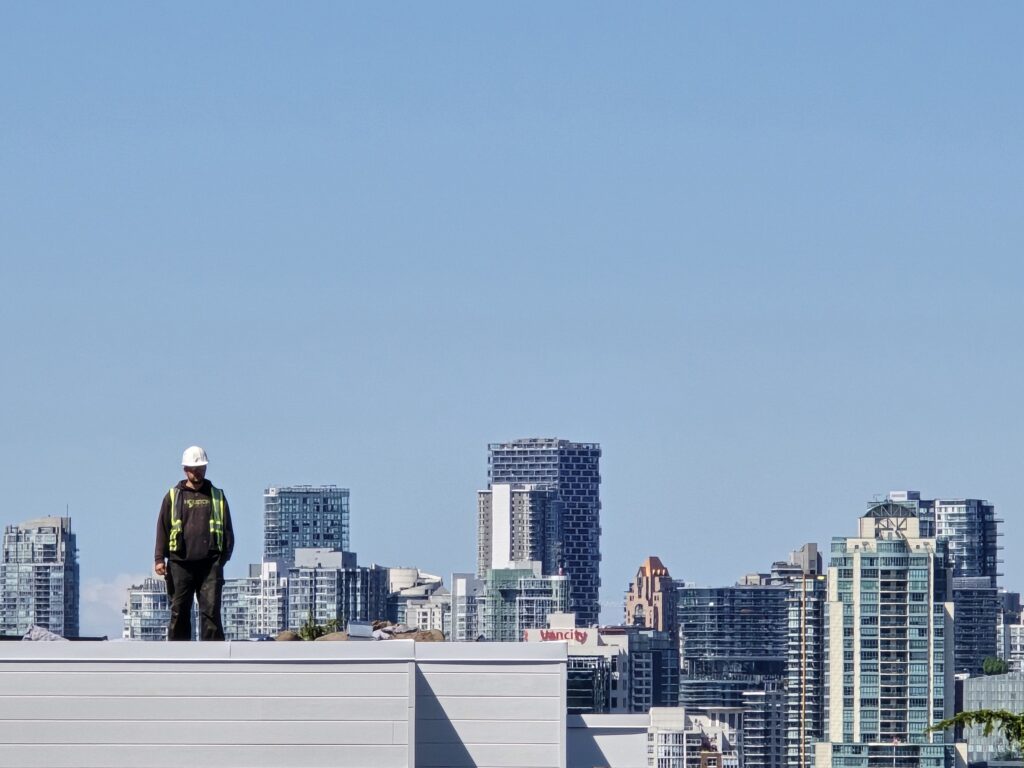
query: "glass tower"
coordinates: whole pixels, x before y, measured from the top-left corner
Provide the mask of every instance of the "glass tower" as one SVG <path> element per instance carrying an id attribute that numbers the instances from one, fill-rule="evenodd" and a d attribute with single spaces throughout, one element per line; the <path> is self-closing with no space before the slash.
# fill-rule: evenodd
<path id="1" fill-rule="evenodd" d="M 45 517 L 7 526 L 4 533 L 2 557 L 0 561 L 0 635 L 24 635 L 33 624 L 67 638 L 79 637 L 79 570 L 75 535 L 71 531 L 71 517 Z"/>
<path id="2" fill-rule="evenodd" d="M 274 562 L 283 575 L 294 563 L 294 550 L 302 548 L 321 548 L 345 551 L 350 551 L 349 528 L 349 490 L 332 485 L 298 485 L 294 486 L 267 488 L 264 493 L 264 562 Z"/>

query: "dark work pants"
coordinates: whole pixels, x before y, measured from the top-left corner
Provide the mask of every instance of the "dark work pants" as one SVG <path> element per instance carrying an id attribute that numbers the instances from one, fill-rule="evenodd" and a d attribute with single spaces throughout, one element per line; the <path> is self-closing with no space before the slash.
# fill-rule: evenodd
<path id="1" fill-rule="evenodd" d="M 169 560 L 166 579 L 170 604 L 170 619 L 168 629 L 168 641 L 188 641 L 192 639 L 191 612 L 194 598 L 198 596 L 199 612 L 201 629 L 200 640 L 225 640 L 221 617 L 221 599 L 223 584 L 223 568 L 214 558 L 198 561 L 181 561 Z"/>

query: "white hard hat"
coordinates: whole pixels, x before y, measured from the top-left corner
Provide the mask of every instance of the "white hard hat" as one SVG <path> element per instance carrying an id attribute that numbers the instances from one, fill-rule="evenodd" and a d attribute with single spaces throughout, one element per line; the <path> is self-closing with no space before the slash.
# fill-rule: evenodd
<path id="1" fill-rule="evenodd" d="M 182 458 L 182 466 L 187 467 L 193 467 L 204 466 L 208 464 L 208 460 L 207 455 L 204 449 L 198 446 L 191 446 L 184 451 Z"/>

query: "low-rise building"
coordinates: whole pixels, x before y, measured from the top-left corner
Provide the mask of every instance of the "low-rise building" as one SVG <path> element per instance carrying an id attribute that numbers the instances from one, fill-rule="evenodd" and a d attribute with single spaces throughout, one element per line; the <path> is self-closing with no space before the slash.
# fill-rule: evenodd
<path id="1" fill-rule="evenodd" d="M 629 635 L 616 633 L 605 637 L 599 628 L 576 628 L 574 614 L 551 614 L 546 628 L 532 628 L 525 631 L 524 638 L 526 642 L 566 642 L 568 651 L 567 672 L 567 707 L 570 714 L 631 713 Z"/>
<path id="2" fill-rule="evenodd" d="M 333 624 L 344 628 L 351 621 L 371 621 L 385 619 L 388 590 L 388 569 L 377 565 L 359 566 L 355 553 L 313 548 L 294 550 L 295 565 L 288 570 L 287 609 L 287 628 L 298 631 L 307 621 L 319 625 Z"/>
<path id="3" fill-rule="evenodd" d="M 742 752 L 739 748 L 738 731 L 713 715 L 695 715 L 687 713 L 684 708 L 653 708 L 650 712 L 650 725 L 648 729 L 647 764 L 650 768 L 739 768 L 742 764 Z"/>
<path id="4" fill-rule="evenodd" d="M 635 627 L 576 627 L 574 614 L 551 614 L 544 629 L 525 629 L 524 638 L 527 642 L 550 641 L 568 643 L 568 664 L 569 712 L 573 714 L 606 713 L 646 713 L 653 707 L 672 705 L 677 701 L 679 676 L 678 653 L 674 638 L 663 632 Z"/>
<path id="5" fill-rule="evenodd" d="M 450 637 L 450 626 L 451 596 L 450 591 L 444 588 L 442 577 L 426 573 L 416 568 L 389 568 L 389 591 L 387 609 L 387 619 L 395 624 L 406 625 L 421 630 L 437 630 Z"/>
<path id="6" fill-rule="evenodd" d="M 441 586 L 426 598 L 417 600 L 411 600 L 406 603 L 404 623 L 415 629 L 424 631 L 439 630 L 446 638 L 450 638 L 451 628 L 451 594 L 449 590 Z"/>

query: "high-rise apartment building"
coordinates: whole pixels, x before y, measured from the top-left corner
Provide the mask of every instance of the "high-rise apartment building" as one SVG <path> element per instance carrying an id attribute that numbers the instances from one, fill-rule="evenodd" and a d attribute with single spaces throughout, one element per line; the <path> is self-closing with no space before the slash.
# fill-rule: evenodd
<path id="1" fill-rule="evenodd" d="M 955 577 L 987 577 L 993 587 L 997 586 L 1000 547 L 998 541 L 1000 534 L 998 527 L 1002 520 L 997 518 L 994 506 L 985 500 L 965 498 L 959 499 L 922 499 L 919 491 L 890 491 L 886 500 L 913 510 L 918 515 L 923 538 L 940 537 L 947 540 Z"/>
<path id="2" fill-rule="evenodd" d="M 820 568 L 812 574 L 806 573 L 791 585 L 786 601 L 788 617 L 786 660 L 786 764 L 788 768 L 806 768 L 814 763 L 814 744 L 824 737 L 825 699 L 825 637 L 826 633 L 825 606 L 827 599 L 827 584 L 825 575 L 819 575 Z"/>
<path id="3" fill-rule="evenodd" d="M 858 536 L 833 538 L 828 579 L 826 668 L 827 672 L 825 737 L 814 750 L 817 768 L 840 765 L 856 768 L 938 768 L 955 765 L 954 745 L 946 743 L 947 733 L 928 733 L 927 728 L 954 713 L 953 611 L 951 573 L 946 539 L 922 536 L 916 500 L 905 503 L 891 499 L 870 504 L 867 513 L 860 518 Z"/>
<path id="4" fill-rule="evenodd" d="M 367 567 L 357 566 L 355 553 L 323 549 L 299 549 L 294 554 L 295 564 L 288 570 L 287 609 L 288 628 L 298 630 L 309 620 L 318 625 L 335 622 L 342 631 L 350 621 L 374 621 L 386 617 L 388 590 L 388 568 L 374 565 Z"/>
<path id="5" fill-rule="evenodd" d="M 350 551 L 349 522 L 349 490 L 331 485 L 298 485 L 267 488 L 264 493 L 264 562 L 274 562 L 283 575 L 294 563 L 295 550 L 302 548 L 320 548 L 344 551 Z"/>
<path id="6" fill-rule="evenodd" d="M 791 585 L 750 584 L 709 588 L 677 583 L 677 611 L 680 641 L 680 658 L 682 674 L 680 681 L 680 705 L 691 711 L 704 711 L 719 707 L 743 707 L 743 691 L 763 689 L 765 681 L 782 679 L 787 669 L 788 615 L 787 601 Z"/>
<path id="7" fill-rule="evenodd" d="M 761 689 L 743 692 L 744 709 L 742 729 L 743 761 L 744 768 L 781 768 L 785 763 L 785 741 L 786 697 L 780 685 L 770 684 Z"/>
<path id="8" fill-rule="evenodd" d="M 0 560 L 0 635 L 23 635 L 35 624 L 63 637 L 79 637 L 79 570 L 75 535 L 71 530 L 71 519 L 67 517 L 43 517 L 6 527 L 4 532 L 2 556 Z"/>
<path id="9" fill-rule="evenodd" d="M 239 640 L 262 639 L 274 636 L 287 626 L 287 580 L 281 576 L 274 562 L 266 562 L 258 564 L 250 564 L 248 577 L 225 580 L 222 597 L 222 617 L 226 640 Z"/>
<path id="10" fill-rule="evenodd" d="M 489 489 L 500 483 L 515 486 L 529 485 L 555 491 L 561 506 L 561 563 L 564 574 L 569 577 L 569 605 L 581 626 L 595 626 L 599 620 L 600 559 L 600 461 L 601 447 L 594 443 L 577 443 L 561 439 L 530 438 L 489 445 Z"/>
<path id="11" fill-rule="evenodd" d="M 562 505 L 556 489 L 531 485 L 512 485 L 505 483 L 492 483 L 490 490 L 478 491 L 478 559 L 477 576 L 484 579 L 487 570 L 494 568 L 508 568 L 513 562 L 540 561 L 544 575 L 554 575 L 558 573 L 562 560 Z"/>
<path id="12" fill-rule="evenodd" d="M 948 540 L 950 555 L 953 561 L 954 577 L 978 578 L 986 577 L 993 588 L 997 587 L 1000 547 L 998 543 L 999 533 L 998 526 L 1002 521 L 996 517 L 994 505 L 979 499 L 937 499 L 933 501 L 937 536 Z"/>
<path id="13" fill-rule="evenodd" d="M 939 499 L 923 499 L 917 491 L 893 491 L 888 494 L 888 500 L 914 510 L 929 527 L 929 531 L 921 536 L 941 538 L 946 541 L 953 569 L 953 600 L 955 608 L 955 672 L 979 674 L 985 655 L 994 655 L 997 615 L 994 603 L 997 599 L 999 556 L 999 520 L 996 516 L 994 505 L 984 500 L 967 498 Z"/>

